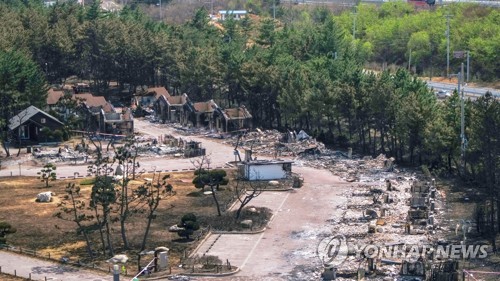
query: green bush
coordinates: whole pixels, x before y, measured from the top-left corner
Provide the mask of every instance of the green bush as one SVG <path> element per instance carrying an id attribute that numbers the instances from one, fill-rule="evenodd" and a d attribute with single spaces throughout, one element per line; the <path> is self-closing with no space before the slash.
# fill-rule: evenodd
<path id="1" fill-rule="evenodd" d="M 188 213 L 183 216 L 180 223 L 179 222 L 178 227 L 182 227 L 184 229 L 180 231 L 179 230 L 178 235 L 185 238 L 189 240 L 189 236 L 193 234 L 194 232 L 200 228 L 196 215 L 192 213 Z"/>
<path id="2" fill-rule="evenodd" d="M 11 234 L 16 232 L 17 230 L 8 223 L 6 222 L 0 222 L 0 244 L 5 244 L 6 242 L 6 235 Z"/>

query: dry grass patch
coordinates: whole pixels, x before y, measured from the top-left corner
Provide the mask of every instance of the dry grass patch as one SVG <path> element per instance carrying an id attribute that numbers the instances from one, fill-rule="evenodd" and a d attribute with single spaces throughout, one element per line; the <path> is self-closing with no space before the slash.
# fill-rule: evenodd
<path id="1" fill-rule="evenodd" d="M 5 281 L 19 281 L 28 280 L 27 278 L 15 277 L 14 276 L 1 273 L 0 274 L 0 280 Z"/>
<path id="2" fill-rule="evenodd" d="M 16 233 L 8 236 L 8 243 L 20 247 L 32 249 L 47 256 L 49 252 L 53 258 L 68 257 L 74 261 L 79 260 L 88 261 L 83 236 L 76 233 L 76 227 L 75 223 L 62 220 L 53 216 L 59 211 L 58 204 L 65 194 L 65 189 L 68 183 L 74 183 L 80 186 L 81 199 L 89 203 L 92 185 L 81 185 L 80 183 L 87 179 L 58 180 L 51 183 L 51 187 L 47 189 L 43 187 L 43 183 L 33 177 L 10 177 L 8 178 L 0 178 L 0 220 L 11 223 L 17 229 Z M 199 217 L 202 228 L 215 221 L 207 218 L 216 217 L 216 209 L 211 195 L 205 195 L 192 185 L 193 172 L 184 172 L 180 173 L 172 173 L 169 182 L 173 185 L 175 195 L 162 200 L 157 211 L 157 217 L 152 224 L 147 248 L 152 249 L 158 246 L 165 246 L 171 249 L 171 255 L 170 259 L 173 264 L 179 263 L 181 256 L 186 249 L 196 246 L 192 243 L 176 243 L 171 241 L 179 238 L 178 234 L 167 231 L 169 227 L 180 222 L 180 218 L 187 213 L 194 213 Z M 134 249 L 138 249 L 142 241 L 145 226 L 147 221 L 146 214 L 138 212 L 132 215 L 127 224 L 127 233 L 130 245 Z M 114 242 L 115 252 L 128 254 L 133 265 L 136 254 L 135 250 L 123 251 L 119 223 L 114 223 L 111 230 Z M 234 195 L 231 181 L 228 186 L 222 187 L 218 194 L 218 198 L 223 210 L 231 202 Z M 37 193 L 51 191 L 57 194 L 51 203 L 35 203 Z M 93 247 L 95 251 L 100 251 L 99 237 L 97 231 L 92 234 Z M 140 179 L 130 182 L 130 187 L 136 187 L 144 182 Z M 104 261 L 107 257 L 101 255 L 100 260 Z M 153 175 L 142 175 L 151 179 Z"/>

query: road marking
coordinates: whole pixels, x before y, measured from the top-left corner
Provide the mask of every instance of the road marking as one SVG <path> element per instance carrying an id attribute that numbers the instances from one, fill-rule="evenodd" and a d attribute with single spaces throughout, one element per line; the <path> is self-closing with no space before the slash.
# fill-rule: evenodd
<path id="1" fill-rule="evenodd" d="M 246 264 L 250 258 L 253 254 L 254 251 L 260 242 L 266 232 L 267 231 L 264 231 L 257 240 L 256 242 L 249 253 L 248 254 L 242 265 L 240 266 L 240 270 L 243 269 Z M 288 192 L 286 196 L 285 196 L 277 210 L 280 210 L 284 204 L 288 197 L 290 193 Z M 268 225 L 273 221 L 275 214 L 273 214 L 268 224 Z"/>
<path id="2" fill-rule="evenodd" d="M 266 231 L 262 232 L 254 245 L 251 250 L 248 254 L 242 265 L 240 266 L 240 270 L 243 269 L 246 264 L 252 255 L 257 246 L 260 242 L 265 233 L 265 232 Z"/>

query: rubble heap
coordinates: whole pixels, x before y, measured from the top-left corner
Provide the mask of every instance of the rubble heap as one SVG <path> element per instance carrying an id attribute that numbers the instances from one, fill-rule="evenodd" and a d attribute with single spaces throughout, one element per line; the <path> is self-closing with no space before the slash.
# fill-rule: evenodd
<path id="1" fill-rule="evenodd" d="M 443 199 L 437 190 L 434 182 L 418 181 L 415 175 L 404 172 L 383 172 L 377 171 L 377 167 L 387 167 L 381 156 L 368 163 L 373 164 L 372 176 L 360 176 L 366 182 L 354 186 L 344 195 L 349 199 L 340 207 L 343 212 L 342 217 L 330 220 L 332 233 L 345 236 L 349 247 L 348 255 L 340 267 L 336 269 L 337 280 L 351 280 L 354 276 L 367 275 L 369 280 L 392 280 L 396 277 L 411 276 L 412 280 L 423 280 L 432 273 L 428 271 L 431 265 L 436 263 L 439 258 L 432 253 L 423 253 L 421 249 L 425 247 L 431 248 L 441 242 L 444 235 L 444 228 L 440 227 L 438 222 L 442 220 L 443 214 L 442 209 Z M 369 256 L 368 247 L 375 247 L 380 253 Z M 389 249 L 389 254 L 382 254 L 381 249 Z M 411 252 L 413 248 L 420 249 L 416 254 Z M 400 253 L 394 256 L 397 248 Z M 366 160 L 360 160 L 366 166 Z M 329 267 L 325 271 L 331 273 Z M 386 178 L 380 177 L 381 172 Z"/>
<path id="2" fill-rule="evenodd" d="M 309 136 L 304 131 L 300 131 L 297 135 L 295 132 L 281 133 L 276 130 L 267 130 L 263 131 L 258 129 L 255 131 L 246 133 L 242 135 L 237 135 L 229 137 L 224 143 L 234 146 L 238 146 L 247 149 L 252 149 L 253 152 L 257 154 L 269 156 L 290 156 L 292 157 L 310 155 L 318 155 L 325 151 L 326 151 L 324 144 Z"/>

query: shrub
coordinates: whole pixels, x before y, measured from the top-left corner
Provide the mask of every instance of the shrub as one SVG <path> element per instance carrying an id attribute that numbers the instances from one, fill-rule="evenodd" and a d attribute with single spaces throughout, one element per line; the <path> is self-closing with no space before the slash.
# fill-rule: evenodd
<path id="1" fill-rule="evenodd" d="M 196 215 L 192 213 L 188 213 L 183 216 L 180 223 L 179 222 L 178 227 L 182 227 L 183 229 L 178 232 L 178 235 L 187 239 L 191 239 L 188 237 L 194 233 L 194 232 L 200 228 Z"/>
<path id="2" fill-rule="evenodd" d="M 6 242 L 6 235 L 11 234 L 16 232 L 17 230 L 8 223 L 6 222 L 0 222 L 0 244 L 5 244 Z"/>

